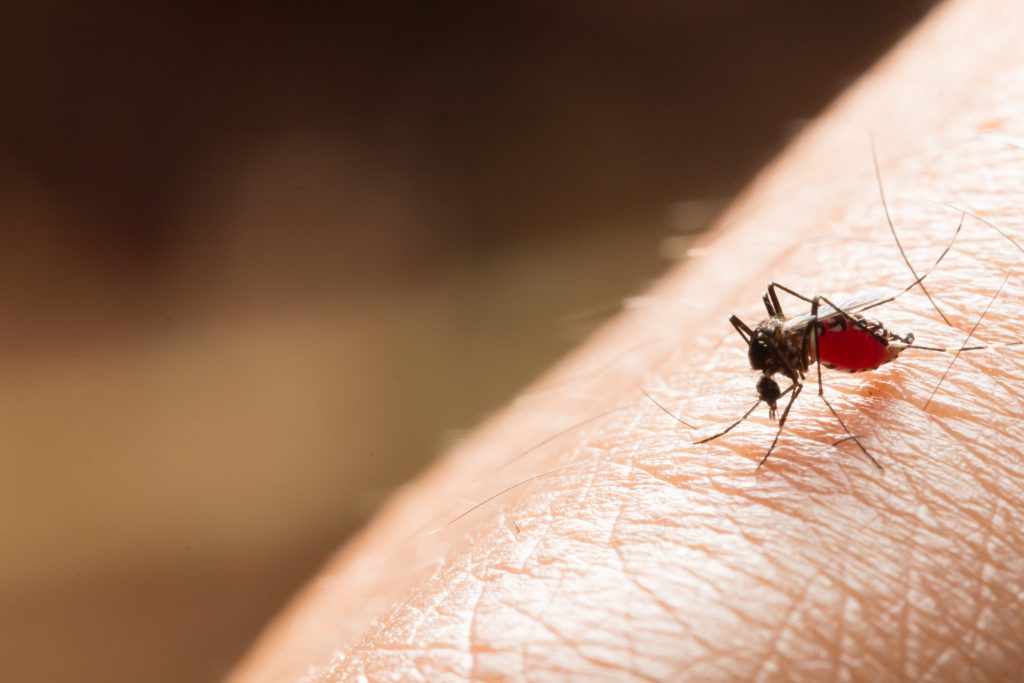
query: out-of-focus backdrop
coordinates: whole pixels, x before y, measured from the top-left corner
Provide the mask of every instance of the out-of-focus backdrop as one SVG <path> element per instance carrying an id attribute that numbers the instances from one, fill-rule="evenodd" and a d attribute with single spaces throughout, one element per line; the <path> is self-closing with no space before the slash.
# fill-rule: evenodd
<path id="1" fill-rule="evenodd" d="M 703 2 L 297 3 L 66 3 L 59 0 L 6 7 L 0 46 L 0 660 L 3 681 L 217 681 L 287 598 L 393 489 L 436 456 L 453 433 L 469 428 L 574 344 L 594 321 L 667 267 L 658 245 L 673 234 L 698 232 L 765 159 L 928 10 L 929 2 L 791 0 Z"/>

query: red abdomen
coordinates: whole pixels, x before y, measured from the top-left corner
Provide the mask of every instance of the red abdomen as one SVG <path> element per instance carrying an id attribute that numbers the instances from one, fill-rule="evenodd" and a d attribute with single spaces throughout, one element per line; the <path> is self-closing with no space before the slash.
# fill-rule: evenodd
<path id="1" fill-rule="evenodd" d="M 832 368 L 854 372 L 871 370 L 890 360 L 890 355 L 886 344 L 877 337 L 854 325 L 847 326 L 847 320 L 839 319 L 820 324 L 819 328 L 818 347 L 818 354 L 822 363 Z"/>

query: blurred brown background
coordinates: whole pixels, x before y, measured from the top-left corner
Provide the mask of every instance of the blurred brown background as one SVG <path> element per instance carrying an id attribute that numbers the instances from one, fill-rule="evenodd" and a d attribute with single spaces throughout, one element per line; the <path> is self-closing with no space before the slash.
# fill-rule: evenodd
<path id="1" fill-rule="evenodd" d="M 674 231 L 696 232 L 773 152 L 926 11 L 930 2 L 863 1 L 582 2 L 331 4 L 73 5 L 58 0 L 6 8 L 0 44 L 0 377 L 0 681 L 215 681 L 225 674 L 269 617 L 392 489 L 435 457 L 455 430 L 468 429 L 579 340 L 588 322 L 664 270 L 657 245 Z"/>

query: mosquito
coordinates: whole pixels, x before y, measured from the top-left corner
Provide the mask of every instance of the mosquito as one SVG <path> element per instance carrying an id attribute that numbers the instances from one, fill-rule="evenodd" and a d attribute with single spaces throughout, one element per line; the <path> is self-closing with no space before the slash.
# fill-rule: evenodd
<path id="1" fill-rule="evenodd" d="M 778 428 L 770 446 L 757 465 L 759 470 L 772 454 L 783 431 L 792 406 L 802 390 L 813 365 L 815 370 L 819 396 L 846 433 L 836 444 L 851 440 L 880 471 L 885 469 L 850 429 L 825 396 L 821 367 L 854 373 L 871 371 L 896 360 L 907 349 L 949 353 L 955 351 L 953 359 L 924 405 L 925 410 L 962 351 L 989 349 L 993 346 L 967 344 L 1008 281 L 1006 276 L 960 347 L 952 349 L 916 344 L 913 333 L 900 334 L 886 327 L 881 321 L 864 316 L 865 312 L 893 301 L 915 287 L 919 287 L 927 294 L 923 281 L 941 262 L 951 249 L 962 228 L 966 213 L 962 213 L 960 221 L 952 239 L 927 272 L 916 278 L 910 285 L 890 296 L 869 295 L 850 298 L 839 304 L 822 295 L 809 297 L 777 282 L 769 282 L 762 298 L 768 317 L 752 328 L 735 314 L 728 319 L 748 348 L 748 359 L 752 369 L 761 373 L 756 384 L 757 401 L 737 420 L 723 430 L 693 443 L 704 444 L 724 436 L 744 422 L 763 403 L 767 405 L 770 419 L 779 421 Z M 780 291 L 811 305 L 809 314 L 786 317 L 778 295 Z M 786 395 L 790 395 L 782 414 L 778 417 L 778 402 Z M 785 390 L 781 389 L 776 375 L 791 383 Z M 682 424 L 689 426 L 655 400 L 657 405 Z M 933 298 L 928 294 L 929 301 L 939 310 Z"/>
<path id="2" fill-rule="evenodd" d="M 871 371 L 896 360 L 908 348 L 947 353 L 955 350 L 916 344 L 913 333 L 899 334 L 889 329 L 881 322 L 864 316 L 865 312 L 893 301 L 915 287 L 919 287 L 944 322 L 953 327 L 924 284 L 924 280 L 945 258 L 962 230 L 968 212 L 961 210 L 960 221 L 951 240 L 927 272 L 919 276 L 907 256 L 899 239 L 886 199 L 876 152 L 872 141 L 872 155 L 879 193 L 888 226 L 902 258 L 914 279 L 911 284 L 890 296 L 858 296 L 837 304 L 822 295 L 809 297 L 777 282 L 770 282 L 762 298 L 768 317 L 752 328 L 735 314 L 730 317 L 729 322 L 747 345 L 750 367 L 761 373 L 756 384 L 757 401 L 737 420 L 723 430 L 693 443 L 704 444 L 724 436 L 741 424 L 763 403 L 767 405 L 770 419 L 778 421 L 779 425 L 772 443 L 757 465 L 758 471 L 772 454 L 782 433 L 793 404 L 803 390 L 808 372 L 815 366 L 819 396 L 847 434 L 833 445 L 851 440 L 880 471 L 885 469 L 846 424 L 824 394 L 821 366 L 853 373 Z M 992 346 L 966 346 L 1009 279 L 1007 275 L 960 347 L 924 405 L 925 410 L 962 351 L 986 349 Z M 785 315 L 778 294 L 779 290 L 811 306 L 810 313 L 790 318 Z M 641 389 L 656 405 L 685 426 L 692 427 Z M 1017 242 L 990 223 L 983 221 L 1012 242 L 1020 251 L 1024 250 Z M 789 400 L 778 418 L 778 401 L 788 394 Z M 791 384 L 784 391 L 776 379 L 777 374 Z"/>

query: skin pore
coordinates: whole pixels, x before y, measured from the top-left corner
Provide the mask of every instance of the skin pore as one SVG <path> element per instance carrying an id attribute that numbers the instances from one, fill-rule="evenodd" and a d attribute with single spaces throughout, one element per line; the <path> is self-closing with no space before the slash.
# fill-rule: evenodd
<path id="1" fill-rule="evenodd" d="M 733 312 L 752 324 L 765 316 L 760 296 L 767 280 L 831 298 L 901 289 L 914 280 L 890 236 L 874 181 L 868 132 L 874 134 L 890 207 L 909 259 L 923 273 L 952 237 L 963 208 L 1011 235 L 1024 235 L 1020 188 L 1024 186 L 1024 13 L 1011 1 L 946 4 L 762 173 L 693 256 L 656 286 L 640 306 L 620 317 L 393 499 L 368 528 L 348 544 L 277 620 L 233 674 L 233 683 L 279 680 L 639 680 L 1013 680 L 1024 676 L 1024 387 L 1020 349 L 963 352 L 926 410 L 922 409 L 953 356 L 909 349 L 893 362 L 864 375 L 825 371 L 824 391 L 840 416 L 886 470 L 880 472 L 848 441 L 832 447 L 845 433 L 817 395 L 816 375 L 811 374 L 772 456 L 758 472 L 755 467 L 776 433 L 763 405 L 730 434 L 705 445 L 692 443 L 729 425 L 756 399 L 745 346 L 727 322 Z M 913 332 L 918 343 L 957 348 L 993 301 L 970 343 L 1010 342 L 1023 338 L 1024 255 L 995 230 L 969 215 L 953 249 L 926 284 L 953 327 L 947 326 L 918 289 L 871 313 L 893 330 Z M 473 503 L 544 471 L 456 521 Z M 698 430 L 685 429 L 646 397 L 637 385 Z M 783 298 L 788 315 L 806 312 L 805 303 Z"/>

